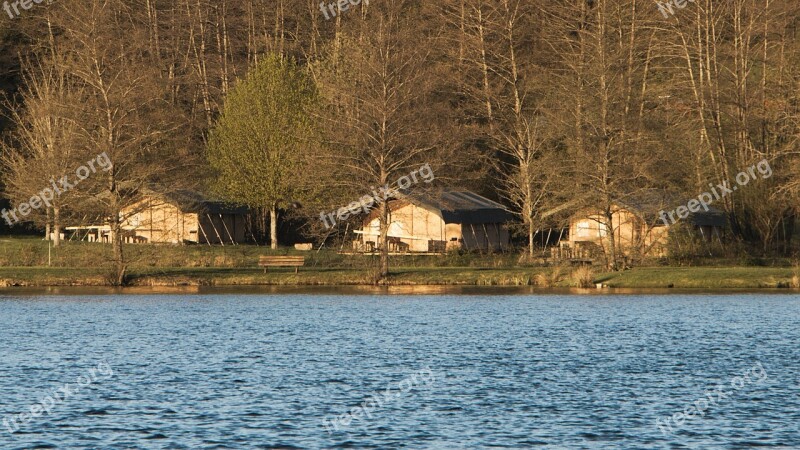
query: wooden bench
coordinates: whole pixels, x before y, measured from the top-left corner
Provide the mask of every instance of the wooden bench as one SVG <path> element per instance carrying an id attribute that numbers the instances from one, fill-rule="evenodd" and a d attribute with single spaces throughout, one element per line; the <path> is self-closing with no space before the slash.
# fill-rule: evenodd
<path id="1" fill-rule="evenodd" d="M 267 273 L 268 267 L 295 267 L 295 273 L 298 273 L 300 267 L 304 265 L 305 256 L 260 256 L 258 265 L 264 268 L 264 273 Z"/>

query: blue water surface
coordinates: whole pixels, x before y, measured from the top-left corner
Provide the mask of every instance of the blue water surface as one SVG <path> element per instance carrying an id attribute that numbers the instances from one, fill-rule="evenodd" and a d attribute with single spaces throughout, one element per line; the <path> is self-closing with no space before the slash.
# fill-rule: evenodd
<path id="1" fill-rule="evenodd" d="M 800 295 L 725 295 L 416 295 L 284 294 L 256 295 L 214 293 L 193 295 L 0 295 L 0 448 L 228 449 L 261 448 L 399 448 L 422 449 L 511 448 L 800 448 Z M 49 410 L 20 424 L 19 415 L 37 408 L 48 395 L 54 400 Z M 57 401 L 52 393 L 66 385 L 79 390 Z M 709 396 L 720 385 L 725 397 Z M 691 405 L 706 408 L 691 414 Z"/>

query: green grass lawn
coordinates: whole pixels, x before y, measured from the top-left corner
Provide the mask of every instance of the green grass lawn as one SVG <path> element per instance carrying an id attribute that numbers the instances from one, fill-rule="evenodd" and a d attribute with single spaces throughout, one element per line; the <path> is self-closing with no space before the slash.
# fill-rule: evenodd
<path id="1" fill-rule="evenodd" d="M 104 286 L 108 284 L 102 270 L 95 268 L 85 268 L 81 267 L 75 268 L 51 267 L 0 267 L 0 287 L 13 286 Z"/>
<path id="2" fill-rule="evenodd" d="M 373 270 L 346 268 L 303 267 L 296 275 L 293 269 L 271 269 L 266 275 L 259 269 L 187 268 L 153 269 L 131 274 L 131 284 L 164 284 L 169 285 L 182 284 L 221 285 L 367 285 L 374 284 Z M 383 283 L 394 285 L 502 285 L 511 286 L 530 285 L 534 273 L 543 269 L 507 269 L 440 267 L 393 267 L 389 279 Z"/>
<path id="3" fill-rule="evenodd" d="M 368 269 L 376 264 L 377 258 L 373 256 L 357 256 L 339 255 L 335 248 L 302 252 L 290 247 L 284 247 L 274 250 L 264 246 L 248 245 L 224 246 L 156 244 L 152 245 L 130 244 L 124 246 L 125 259 L 130 269 L 161 268 L 203 268 L 207 267 L 222 268 L 249 268 L 256 267 L 260 255 L 300 255 L 306 257 L 306 265 L 314 267 Z M 39 237 L 0 237 L 0 267 L 88 267 L 109 266 L 113 256 L 111 246 L 107 244 L 80 242 L 64 242 L 60 248 L 49 248 L 48 243 Z M 409 267 L 515 267 L 520 255 L 512 253 L 486 255 L 464 254 L 450 254 L 442 256 L 409 255 L 392 257 L 393 263 L 398 266 Z"/>
<path id="4" fill-rule="evenodd" d="M 349 268 L 304 267 L 296 275 L 293 269 L 272 269 L 266 274 L 259 268 L 156 268 L 132 270 L 128 281 L 135 286 L 169 286 L 192 285 L 219 286 L 254 285 L 373 285 L 372 271 Z M 595 280 L 613 288 L 660 288 L 705 289 L 775 288 L 788 287 L 793 275 L 792 268 L 735 267 L 719 268 L 696 267 L 692 268 L 638 268 L 618 273 L 605 273 L 597 275 Z M 548 273 L 549 268 L 497 268 L 439 267 L 393 267 L 391 276 L 382 284 L 397 285 L 466 285 L 489 286 L 519 286 L 534 285 L 536 273 Z M 91 268 L 1 267 L 0 272 L 0 286 L 66 286 L 77 285 L 98 286 L 107 285 L 104 269 Z M 574 283 L 567 274 L 555 287 L 574 287 Z"/>
<path id="5" fill-rule="evenodd" d="M 534 276 L 538 273 L 545 272 L 550 269 L 544 268 L 485 268 L 453 267 L 407 268 L 392 268 L 392 274 L 390 278 L 390 283 L 396 285 L 444 285 L 521 286 L 534 285 Z"/>
<path id="6" fill-rule="evenodd" d="M 374 284 L 373 272 L 369 270 L 346 268 L 303 267 L 296 275 L 293 269 L 272 269 L 266 274 L 259 268 L 155 268 L 130 270 L 129 283 L 135 286 L 152 286 L 201 285 L 216 286 L 247 285 L 367 285 Z M 449 267 L 411 268 L 395 267 L 385 284 L 396 285 L 450 285 L 519 286 L 532 285 L 533 274 L 546 269 L 523 269 L 463 268 Z M 80 285 L 99 286 L 108 284 L 103 269 L 82 268 L 11 267 L 0 267 L 0 286 L 61 286 Z"/>
<path id="7" fill-rule="evenodd" d="M 378 259 L 373 256 L 353 256 L 341 255 L 329 248 L 321 251 L 301 252 L 289 247 L 272 250 L 265 246 L 248 245 L 226 246 L 126 245 L 124 249 L 130 285 L 335 285 L 374 284 L 375 269 Z M 0 285 L 44 286 L 85 285 L 108 285 L 112 264 L 112 254 L 110 245 L 84 242 L 65 242 L 60 248 L 52 248 L 39 237 L 0 237 Z M 451 254 L 440 256 L 397 256 L 391 258 L 392 272 L 389 283 L 407 284 L 528 285 L 533 273 L 544 269 L 517 267 L 518 254 L 509 253 L 495 255 Z M 266 274 L 256 266 L 260 255 L 288 255 L 304 255 L 307 264 L 296 275 L 293 269 L 272 269 Z"/>
<path id="8" fill-rule="evenodd" d="M 769 288 L 788 287 L 794 274 L 792 268 L 752 267 L 642 267 L 618 273 L 608 273 L 597 276 L 596 280 L 611 287 L 628 288 L 665 288 L 669 287 L 680 288 L 714 289 L 737 288 Z"/>
<path id="9" fill-rule="evenodd" d="M 249 245 L 225 246 L 125 245 L 125 252 L 128 265 L 128 283 L 135 286 L 229 285 L 374 285 L 377 258 L 369 256 L 354 256 L 340 255 L 334 250 L 299 252 L 289 247 L 274 251 L 262 246 Z M 452 254 L 440 256 L 400 256 L 391 258 L 391 276 L 380 284 L 401 285 L 438 285 L 525 286 L 548 280 L 546 287 L 577 287 L 573 268 L 519 266 L 517 253 L 496 255 Z M 40 238 L 0 237 L 0 286 L 101 286 L 110 284 L 111 250 L 109 245 L 67 241 L 61 248 L 51 248 Z M 616 273 L 605 273 L 595 267 L 593 282 L 617 288 L 690 288 L 704 289 L 789 287 L 796 273 L 791 267 L 741 267 L 731 263 L 731 267 L 643 267 Z M 266 275 L 257 265 L 259 255 L 283 255 L 288 254 L 304 255 L 307 262 L 297 275 L 292 268 L 271 269 Z"/>

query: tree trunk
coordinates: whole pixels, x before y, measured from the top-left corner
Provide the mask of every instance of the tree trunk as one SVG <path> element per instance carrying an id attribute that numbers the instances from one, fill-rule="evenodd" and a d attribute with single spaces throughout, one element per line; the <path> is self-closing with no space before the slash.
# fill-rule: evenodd
<path id="1" fill-rule="evenodd" d="M 53 239 L 52 238 L 54 247 L 59 247 L 61 243 L 60 234 L 61 234 L 60 211 L 60 207 L 53 207 L 53 230 L 54 234 Z"/>
<path id="2" fill-rule="evenodd" d="M 123 237 L 121 227 L 118 216 L 112 218 L 111 223 L 111 227 L 114 257 L 114 270 L 115 278 L 114 286 L 121 286 L 124 284 L 126 267 L 124 263 L 123 246 Z"/>
<path id="3" fill-rule="evenodd" d="M 381 249 L 380 250 L 380 258 L 379 279 L 383 279 L 389 276 L 389 242 L 388 238 L 389 220 L 389 215 L 388 200 L 381 202 L 381 209 L 380 232 L 379 240 Z"/>
<path id="4" fill-rule="evenodd" d="M 113 258 L 114 268 L 114 280 L 111 280 L 115 286 L 120 286 L 124 285 L 126 268 L 124 260 L 123 247 L 123 237 L 120 218 L 120 204 L 116 189 L 116 182 L 112 169 L 110 179 L 110 188 L 109 190 L 112 194 L 111 209 L 111 214 L 109 219 L 109 223 L 112 235 Z"/>
<path id="5" fill-rule="evenodd" d="M 494 124 L 493 109 L 491 99 L 491 88 L 489 82 L 489 70 L 487 61 L 484 23 L 483 14 L 480 3 L 477 5 L 478 19 L 478 24 L 481 60 L 481 67 L 483 78 L 483 89 L 485 97 L 485 103 L 487 114 L 487 118 L 491 129 L 493 129 Z"/>
<path id="6" fill-rule="evenodd" d="M 271 249 L 275 250 L 278 249 L 278 244 L 277 221 L 278 219 L 277 206 L 274 205 L 270 207 L 270 237 Z"/>
<path id="7" fill-rule="evenodd" d="M 51 211 L 49 208 L 46 210 L 47 220 L 46 218 L 45 233 L 45 240 L 47 241 L 51 240 Z"/>
<path id="8" fill-rule="evenodd" d="M 534 225 L 532 220 L 529 220 L 528 225 L 528 237 L 529 245 L 528 243 L 529 251 L 529 262 L 533 261 L 534 253 Z"/>
<path id="9" fill-rule="evenodd" d="M 615 238 L 613 224 L 613 212 L 609 212 L 605 214 L 607 222 L 607 230 L 609 250 L 607 257 L 607 268 L 612 271 L 618 270 L 617 263 L 616 241 Z"/>

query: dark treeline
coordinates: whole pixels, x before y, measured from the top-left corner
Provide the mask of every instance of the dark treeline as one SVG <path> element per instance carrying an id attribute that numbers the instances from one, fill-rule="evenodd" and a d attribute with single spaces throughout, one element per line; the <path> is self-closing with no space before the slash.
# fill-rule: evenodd
<path id="1" fill-rule="evenodd" d="M 326 236 L 318 214 L 342 206 L 428 162 L 440 184 L 469 188 L 506 204 L 520 217 L 518 231 L 534 252 L 536 231 L 563 226 L 566 216 L 588 205 L 610 218 L 614 203 L 653 190 L 692 198 L 766 158 L 775 174 L 724 198 L 714 205 L 731 214 L 731 234 L 746 252 L 780 255 L 791 253 L 800 178 L 796 169 L 800 83 L 799 3 L 794 0 L 698 0 L 665 16 L 652 0 L 439 0 L 373 0 L 334 14 L 317 0 L 61 0 L 0 19 L 0 88 L 7 93 L 3 185 L 11 203 L 27 199 L 49 181 L 105 151 L 115 166 L 28 217 L 44 228 L 102 217 L 118 227 L 119 215 L 148 186 L 209 190 L 226 197 L 224 156 L 237 152 L 237 166 L 247 165 L 271 183 L 246 203 L 263 211 L 264 217 L 301 219 L 306 235 Z M 281 110 L 305 116 L 262 124 L 265 131 L 253 139 L 224 138 L 226 129 L 249 129 L 228 99 L 250 78 L 265 96 L 283 97 Z M 297 83 L 278 83 L 274 77 L 294 76 L 303 72 Z M 245 157 L 247 147 L 273 149 Z M 238 178 L 255 183 L 244 171 Z"/>

